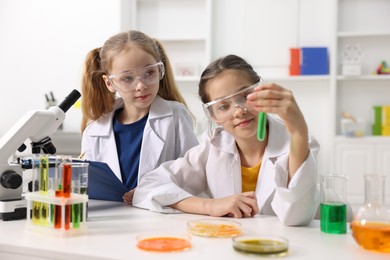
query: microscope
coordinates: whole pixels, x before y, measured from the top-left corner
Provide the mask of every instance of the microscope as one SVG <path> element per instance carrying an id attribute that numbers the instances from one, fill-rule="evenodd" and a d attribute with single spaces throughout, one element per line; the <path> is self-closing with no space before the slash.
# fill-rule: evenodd
<path id="1" fill-rule="evenodd" d="M 81 95 L 75 88 L 63 101 L 59 106 L 53 106 L 46 110 L 37 110 L 26 113 L 0 140 L 0 219 L 7 220 L 22 219 L 26 217 L 26 211 L 27 205 L 26 200 L 22 197 L 23 191 L 23 179 L 22 175 L 23 169 L 20 162 L 10 161 L 10 157 L 17 151 L 21 152 L 27 148 L 24 143 L 28 138 L 31 142 L 31 146 L 32 154 L 37 154 L 42 152 L 48 154 L 56 154 L 56 149 L 50 137 L 58 128 L 63 122 L 65 118 L 65 114 L 74 103 L 79 99 Z"/>

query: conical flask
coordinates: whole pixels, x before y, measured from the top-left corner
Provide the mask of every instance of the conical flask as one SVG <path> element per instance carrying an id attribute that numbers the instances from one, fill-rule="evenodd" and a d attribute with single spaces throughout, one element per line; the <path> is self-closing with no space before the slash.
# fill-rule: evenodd
<path id="1" fill-rule="evenodd" d="M 372 174 L 364 176 L 365 188 L 365 203 L 357 212 L 354 216 L 351 226 L 352 234 L 355 240 L 361 247 L 371 251 L 384 252 L 390 253 L 390 210 L 385 207 L 385 182 L 386 176 L 382 175 Z"/>

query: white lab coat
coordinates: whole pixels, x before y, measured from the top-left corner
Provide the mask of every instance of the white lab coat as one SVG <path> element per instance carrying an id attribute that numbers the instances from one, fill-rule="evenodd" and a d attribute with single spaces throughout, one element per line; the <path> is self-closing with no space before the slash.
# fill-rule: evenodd
<path id="1" fill-rule="evenodd" d="M 175 159 L 184 155 L 186 151 L 198 144 L 198 141 L 194 133 L 192 117 L 184 105 L 178 102 L 165 100 L 157 95 L 150 108 L 149 115 L 145 127 L 142 141 L 139 168 L 138 183 L 141 173 L 150 171 L 157 167 L 163 162 Z M 86 128 L 83 134 L 82 141 L 82 151 L 86 160 L 98 161 L 107 163 L 119 180 L 122 180 L 113 127 L 113 121 L 114 111 L 123 106 L 123 101 L 121 98 L 116 101 L 113 112 L 109 113 L 90 123 Z"/>
<path id="2" fill-rule="evenodd" d="M 240 157 L 233 136 L 221 128 L 217 128 L 211 135 L 205 135 L 201 144 L 189 150 L 183 158 L 167 162 L 151 172 L 144 174 L 135 192 L 133 199 L 134 206 L 159 212 L 172 213 L 178 213 L 178 211 L 168 206 L 191 196 L 198 196 L 202 194 L 212 198 L 221 198 L 242 192 L 241 171 Z M 288 161 L 290 136 L 282 121 L 268 114 L 269 134 L 268 144 L 265 150 L 258 178 L 256 192 L 260 214 L 277 215 L 280 221 L 286 225 L 308 225 L 313 218 L 319 205 L 319 191 L 316 184 L 318 171 L 316 158 L 320 148 L 318 143 L 313 136 L 309 136 L 309 144 L 310 152 L 307 158 L 297 171 L 287 186 L 288 174 Z"/>

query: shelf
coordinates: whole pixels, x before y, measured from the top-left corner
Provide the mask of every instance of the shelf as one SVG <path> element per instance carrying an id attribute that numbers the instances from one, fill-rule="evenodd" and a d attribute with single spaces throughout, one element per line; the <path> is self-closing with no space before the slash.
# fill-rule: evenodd
<path id="1" fill-rule="evenodd" d="M 380 143 L 378 144 L 384 143 L 389 144 L 390 142 L 390 136 L 372 136 L 352 137 L 348 137 L 340 135 L 337 135 L 335 138 L 336 142 L 350 143 L 357 144 L 365 144 L 370 143 L 368 144 L 376 143 Z"/>
<path id="2" fill-rule="evenodd" d="M 332 170 L 336 172 L 344 172 L 351 175 L 352 188 L 348 192 L 350 196 L 361 191 L 355 187 L 362 185 L 360 176 L 368 172 L 390 172 L 390 136 L 372 136 L 372 122 L 374 115 L 373 106 L 390 104 L 390 75 L 374 75 L 382 61 L 390 62 L 390 54 L 389 50 L 390 42 L 390 18 L 389 13 L 390 1 L 386 0 L 334 0 L 336 17 L 335 22 L 333 48 L 331 63 L 333 68 L 331 77 L 332 93 L 331 100 L 334 106 L 332 111 L 333 140 L 333 149 Z M 360 137 L 349 137 L 341 135 L 341 120 L 343 111 L 350 112 L 355 118 L 362 119 L 365 123 L 365 131 L 368 135 Z M 360 67 L 344 67 L 344 71 L 356 69 L 357 76 L 343 74 L 343 63 L 347 66 L 348 62 L 356 62 Z"/>
<path id="3" fill-rule="evenodd" d="M 337 80 L 344 81 L 355 81 L 359 80 L 376 81 L 385 81 L 389 80 L 390 82 L 390 75 L 361 75 L 359 76 L 337 76 Z"/>
<path id="4" fill-rule="evenodd" d="M 265 77 L 264 79 L 269 82 L 272 81 L 326 81 L 330 79 L 330 76 L 328 75 L 311 75 L 309 76 L 286 76 L 274 77 L 276 76 L 269 77 Z"/>
<path id="5" fill-rule="evenodd" d="M 376 32 L 369 31 L 365 32 L 338 32 L 337 36 L 341 38 L 346 37 L 344 38 L 353 37 L 390 37 L 390 32 Z"/>

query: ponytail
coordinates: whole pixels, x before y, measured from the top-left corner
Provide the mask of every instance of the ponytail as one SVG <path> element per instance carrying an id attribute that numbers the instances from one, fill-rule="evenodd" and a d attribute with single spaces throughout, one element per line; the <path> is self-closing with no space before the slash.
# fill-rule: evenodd
<path id="1" fill-rule="evenodd" d="M 82 134 L 86 127 L 89 122 L 97 119 L 104 114 L 112 111 L 115 99 L 115 94 L 109 91 L 106 86 L 102 76 L 105 74 L 101 67 L 100 55 L 99 53 L 101 48 L 95 48 L 89 52 L 85 60 L 85 62 L 82 77 L 82 85 L 81 89 L 82 93 L 82 113 L 83 115 L 81 125 Z"/>

